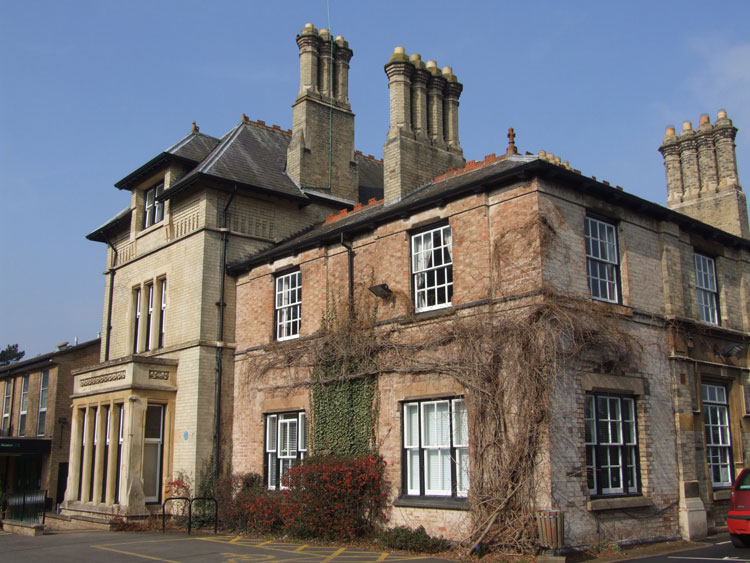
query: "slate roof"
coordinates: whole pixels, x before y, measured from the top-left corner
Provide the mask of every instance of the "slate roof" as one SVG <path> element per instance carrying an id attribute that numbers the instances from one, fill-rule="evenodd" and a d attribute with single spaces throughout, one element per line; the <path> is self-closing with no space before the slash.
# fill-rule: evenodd
<path id="1" fill-rule="evenodd" d="M 741 238 L 696 220 L 685 215 L 598 181 L 571 170 L 566 169 L 533 155 L 514 155 L 497 157 L 490 155 L 485 162 L 468 162 L 465 169 L 451 170 L 409 193 L 405 197 L 386 205 L 382 200 L 349 212 L 343 211 L 337 216 L 331 216 L 325 223 L 300 231 L 278 244 L 242 259 L 231 262 L 227 267 L 228 273 L 235 276 L 258 265 L 323 244 L 330 243 L 358 232 L 370 231 L 377 225 L 402 217 L 408 216 L 423 209 L 440 205 L 473 192 L 480 192 L 512 182 L 537 177 L 546 177 L 564 185 L 572 186 L 581 191 L 652 217 L 656 219 L 672 221 L 687 229 L 730 246 L 750 248 L 750 241 Z"/>
<path id="2" fill-rule="evenodd" d="M 120 225 L 124 225 L 130 221 L 131 210 L 130 205 L 102 225 L 87 235 L 86 234 L 86 239 L 98 242 L 107 242 L 106 236 L 106 232 Z"/>
<path id="3" fill-rule="evenodd" d="M 41 366 L 48 365 L 54 362 L 55 357 L 66 354 L 73 351 L 81 349 L 101 340 L 99 337 L 91 340 L 74 345 L 62 348 L 55 351 L 35 356 L 35 357 L 7 364 L 0 366 L 0 377 L 3 377 L 20 372 L 26 371 Z"/>

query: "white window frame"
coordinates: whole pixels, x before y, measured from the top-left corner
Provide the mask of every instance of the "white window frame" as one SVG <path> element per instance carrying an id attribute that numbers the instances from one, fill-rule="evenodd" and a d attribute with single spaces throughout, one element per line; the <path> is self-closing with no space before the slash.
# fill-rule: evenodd
<path id="1" fill-rule="evenodd" d="M 265 450 L 266 456 L 265 463 L 266 485 L 271 490 L 281 489 L 285 488 L 282 483 L 284 475 L 293 467 L 307 456 L 307 436 L 306 415 L 305 411 L 295 411 L 293 412 L 268 414 L 265 418 Z M 292 440 L 287 439 L 284 445 L 283 436 L 290 437 L 293 428 L 295 436 Z"/>
<path id="2" fill-rule="evenodd" d="M 146 304 L 146 319 L 145 336 L 144 351 L 151 351 L 151 344 L 153 327 L 154 311 L 154 284 L 149 282 L 146 286 L 147 301 Z"/>
<path id="3" fill-rule="evenodd" d="M 281 341 L 298 338 L 300 334 L 301 322 L 301 273 L 298 269 L 294 271 L 279 275 L 275 279 L 275 293 L 274 309 L 276 340 Z"/>
<path id="4" fill-rule="evenodd" d="M 416 313 L 449 307 L 452 303 L 453 285 L 452 230 L 449 224 L 418 232 L 411 236 L 411 258 L 412 280 L 414 304 Z"/>
<path id="5" fill-rule="evenodd" d="M 162 278 L 159 280 L 160 288 L 160 301 L 159 324 L 159 331 L 157 347 L 160 348 L 164 347 L 165 343 L 165 327 L 167 300 L 166 296 L 167 288 L 167 282 L 166 278 Z"/>
<path id="6" fill-rule="evenodd" d="M 26 424 L 28 405 L 29 379 L 29 374 L 22 376 L 22 388 L 19 412 L 19 421 L 18 436 L 25 436 L 26 430 Z"/>
<path id="7" fill-rule="evenodd" d="M 13 380 L 9 378 L 5 382 L 5 386 L 3 398 L 2 428 L 2 435 L 9 435 L 10 425 L 11 404 L 12 392 L 12 386 Z"/>
<path id="8" fill-rule="evenodd" d="M 441 399 L 404 402 L 402 407 L 403 419 L 404 493 L 409 496 L 434 496 L 467 497 L 469 488 L 468 419 L 464 398 Z M 437 481 L 443 483 L 439 486 L 431 486 L 430 471 L 434 468 L 441 472 Z M 435 427 L 436 433 L 430 437 L 429 427 Z M 440 416 L 438 408 L 447 410 Z M 431 460 L 437 459 L 437 464 L 430 464 Z M 451 475 L 445 474 L 446 469 Z"/>
<path id="9" fill-rule="evenodd" d="M 720 324 L 718 301 L 718 289 L 715 262 L 713 258 L 707 256 L 696 252 L 694 256 L 696 287 L 696 296 L 698 307 L 699 320 L 716 325 Z"/>
<path id="10" fill-rule="evenodd" d="M 164 213 L 164 202 L 155 200 L 164 190 L 164 182 L 144 191 L 144 212 L 143 229 L 147 228 L 162 221 Z"/>
<path id="11" fill-rule="evenodd" d="M 146 415 L 147 417 L 149 408 L 158 408 L 160 412 L 160 425 L 158 437 L 147 437 L 145 433 L 146 429 L 145 420 L 144 421 L 144 455 L 143 459 L 144 499 L 146 503 L 155 503 L 159 502 L 161 497 L 163 448 L 165 424 L 165 405 L 161 404 L 148 404 Z M 145 449 L 147 445 L 156 446 L 155 468 L 155 483 L 151 484 L 155 486 L 156 495 L 145 496 L 146 486 L 145 480 L 146 470 L 146 462 Z"/>
<path id="12" fill-rule="evenodd" d="M 725 385 L 709 383 L 702 383 L 701 387 L 704 419 L 707 464 L 713 488 L 720 488 L 731 487 L 733 478 L 732 466 L 731 435 L 729 416 L 728 390 Z"/>
<path id="13" fill-rule="evenodd" d="M 612 303 L 620 303 L 619 279 L 620 275 L 619 254 L 616 226 L 612 223 L 589 216 L 585 216 L 585 242 L 587 262 L 587 274 L 590 294 L 593 299 Z"/>
<path id="14" fill-rule="evenodd" d="M 590 495 L 595 496 L 630 495 L 640 493 L 640 477 L 637 418 L 637 406 L 634 397 L 604 393 L 586 394 L 584 416 L 587 479 Z M 604 486 L 600 477 L 605 473 L 608 486 Z M 629 472 L 632 477 L 632 482 L 628 483 Z"/>
<path id="15" fill-rule="evenodd" d="M 134 338 L 133 347 L 133 354 L 138 353 L 139 349 L 140 326 L 141 316 L 141 301 L 142 291 L 141 287 L 136 287 L 134 293 L 134 315 L 133 340 Z"/>
<path id="16" fill-rule="evenodd" d="M 42 371 L 40 380 L 39 403 L 39 407 L 37 423 L 37 436 L 44 436 L 46 433 L 46 419 L 48 395 L 49 379 L 49 370 L 46 369 Z"/>

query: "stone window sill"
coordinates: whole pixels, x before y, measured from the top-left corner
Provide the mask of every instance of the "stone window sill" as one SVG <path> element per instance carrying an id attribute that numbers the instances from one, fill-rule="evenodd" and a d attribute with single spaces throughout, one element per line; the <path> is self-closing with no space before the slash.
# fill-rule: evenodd
<path id="1" fill-rule="evenodd" d="M 731 497 L 731 489 L 728 488 L 726 489 L 713 490 L 713 500 L 718 501 L 729 500 Z"/>
<path id="2" fill-rule="evenodd" d="M 647 507 L 653 506 L 653 502 L 650 498 L 642 496 L 636 496 L 634 497 L 600 498 L 587 501 L 587 509 L 592 512 L 597 511 L 612 510 Z"/>
<path id="3" fill-rule="evenodd" d="M 469 510 L 469 504 L 467 498 L 429 497 L 403 497 L 396 500 L 393 505 L 397 507 L 422 508 L 450 510 Z"/>

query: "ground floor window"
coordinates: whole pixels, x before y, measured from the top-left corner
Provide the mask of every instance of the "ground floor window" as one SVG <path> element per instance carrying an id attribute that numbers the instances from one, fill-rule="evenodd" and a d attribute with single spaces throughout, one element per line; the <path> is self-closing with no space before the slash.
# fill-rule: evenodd
<path id="1" fill-rule="evenodd" d="M 144 441 L 143 470 L 144 492 L 146 502 L 159 502 L 161 493 L 161 478 L 164 414 L 164 405 L 149 404 L 147 408 Z"/>
<path id="2" fill-rule="evenodd" d="M 404 491 L 407 495 L 424 496 L 450 496 L 467 497 L 469 486 L 468 428 L 468 419 L 465 403 L 462 398 L 418 401 L 403 403 L 404 435 L 403 445 Z"/>
<path id="3" fill-rule="evenodd" d="M 282 481 L 283 477 L 289 469 L 305 457 L 307 450 L 306 437 L 307 433 L 306 422 L 306 416 L 304 411 L 270 414 L 265 417 L 266 438 L 264 471 L 268 488 L 273 489 L 282 488 Z"/>
<path id="4" fill-rule="evenodd" d="M 729 413 L 727 391 L 726 387 L 720 384 L 702 383 L 702 395 L 706 441 L 706 450 L 709 473 L 713 487 L 730 487 L 732 483 L 731 439 L 729 427 Z"/>
<path id="5" fill-rule="evenodd" d="M 584 417 L 585 425 L 586 462 L 588 487 L 591 495 L 613 495 L 638 493 L 640 485 L 635 398 L 631 397 L 606 394 L 587 394 Z"/>

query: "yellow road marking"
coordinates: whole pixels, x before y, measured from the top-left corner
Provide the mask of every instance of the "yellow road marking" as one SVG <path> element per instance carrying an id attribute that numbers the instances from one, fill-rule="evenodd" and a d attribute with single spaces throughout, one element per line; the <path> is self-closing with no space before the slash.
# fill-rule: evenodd
<path id="1" fill-rule="evenodd" d="M 97 548 L 122 554 L 126 554 L 151 560 L 164 562 L 167 563 L 181 563 L 181 562 L 173 560 L 163 558 L 155 557 L 127 551 L 123 550 L 116 549 L 109 547 L 92 545 L 91 547 Z"/>
<path id="2" fill-rule="evenodd" d="M 321 561 L 321 563 L 329 563 L 336 557 L 340 554 L 345 551 L 345 548 L 339 548 L 334 552 L 330 555 Z"/>
<path id="3" fill-rule="evenodd" d="M 236 544 L 241 538 L 242 540 L 242 536 L 235 536 L 235 537 L 228 542 L 228 543 L 232 544 Z"/>
<path id="4" fill-rule="evenodd" d="M 304 544 L 298 547 L 298 548 L 293 551 L 297 552 L 300 552 L 306 548 L 307 546 L 308 545 Z"/>

